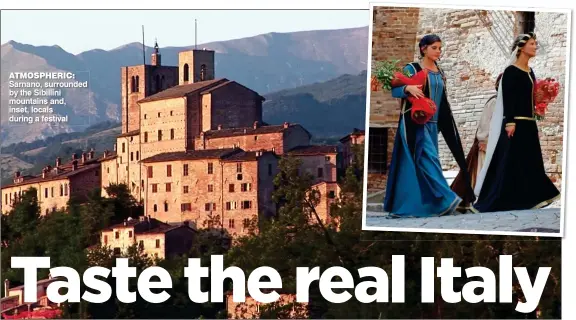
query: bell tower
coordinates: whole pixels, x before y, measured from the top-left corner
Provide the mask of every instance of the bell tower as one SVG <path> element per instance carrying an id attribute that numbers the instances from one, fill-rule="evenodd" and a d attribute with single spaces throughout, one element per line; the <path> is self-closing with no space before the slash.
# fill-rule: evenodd
<path id="1" fill-rule="evenodd" d="M 202 81 L 215 80 L 215 51 L 204 49 L 200 50 L 194 49 L 189 51 L 179 52 L 179 85 L 201 82 Z"/>
<path id="2" fill-rule="evenodd" d="M 161 55 L 159 52 L 159 47 L 156 39 L 155 41 L 154 52 L 152 53 L 151 58 L 151 65 L 154 66 L 160 66 L 161 64 Z"/>

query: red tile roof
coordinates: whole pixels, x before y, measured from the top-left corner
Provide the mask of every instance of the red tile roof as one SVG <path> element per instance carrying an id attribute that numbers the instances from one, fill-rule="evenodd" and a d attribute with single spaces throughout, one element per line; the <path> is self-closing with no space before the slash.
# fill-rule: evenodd
<path id="1" fill-rule="evenodd" d="M 293 155 L 319 155 L 334 154 L 338 153 L 337 146 L 325 145 L 310 145 L 306 146 L 299 146 L 289 150 L 287 153 Z"/>
<path id="2" fill-rule="evenodd" d="M 237 148 L 229 148 L 225 149 L 218 149 L 196 150 L 192 151 L 172 152 L 158 154 L 142 160 L 140 160 L 144 163 L 162 162 L 166 161 L 187 160 L 215 159 L 221 159 L 231 154 L 245 152 L 241 149 Z"/>
<path id="3" fill-rule="evenodd" d="M 47 173 L 46 177 L 42 177 L 42 174 L 36 176 L 32 175 L 21 176 L 25 179 L 21 182 L 3 185 L 1 189 L 9 188 L 17 186 L 22 186 L 35 183 L 58 180 L 63 179 L 68 179 L 73 176 L 96 168 L 100 167 L 100 159 L 91 159 L 82 164 L 81 159 L 78 159 L 77 166 L 76 170 L 72 170 L 72 161 L 50 169 Z"/>
<path id="4" fill-rule="evenodd" d="M 153 101 L 175 98 L 187 96 L 185 95 L 202 90 L 205 90 L 212 87 L 230 81 L 227 79 L 223 78 L 221 79 L 217 79 L 199 82 L 182 85 L 175 86 L 162 91 L 153 95 L 147 97 L 138 101 L 138 103 L 143 103 Z"/>
<path id="5" fill-rule="evenodd" d="M 300 125 L 298 124 L 288 124 L 286 129 L 284 125 L 272 125 L 258 126 L 255 130 L 253 126 L 249 127 L 237 128 L 229 128 L 217 130 L 210 130 L 204 132 L 204 136 L 209 139 L 214 138 L 220 138 L 236 136 L 251 135 L 268 134 L 277 133 L 281 133 L 285 130 L 292 127 L 299 127 L 304 130 L 311 136 L 309 132 Z"/>

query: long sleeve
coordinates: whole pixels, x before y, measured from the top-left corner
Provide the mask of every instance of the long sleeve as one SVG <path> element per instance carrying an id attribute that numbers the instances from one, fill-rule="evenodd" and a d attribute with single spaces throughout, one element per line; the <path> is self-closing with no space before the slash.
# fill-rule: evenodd
<path id="1" fill-rule="evenodd" d="M 402 99 L 406 98 L 407 96 L 406 92 L 404 91 L 406 86 L 400 86 L 402 87 L 397 87 L 392 89 L 391 91 L 392 97 Z M 412 65 L 408 64 L 403 69 L 403 71 L 409 73 L 411 77 L 412 76 L 416 73 L 414 68 Z"/>
<path id="2" fill-rule="evenodd" d="M 514 118 L 516 115 L 516 106 L 518 99 L 516 95 L 518 91 L 517 86 L 518 80 L 515 72 L 514 67 L 509 67 L 505 70 L 502 81 L 503 106 L 506 126 L 512 125 L 516 124 Z"/>
<path id="3" fill-rule="evenodd" d="M 490 130 L 490 124 L 496 103 L 497 98 L 493 96 L 486 104 L 483 110 L 479 124 L 477 132 L 476 137 L 481 143 L 486 143 L 488 139 Z"/>

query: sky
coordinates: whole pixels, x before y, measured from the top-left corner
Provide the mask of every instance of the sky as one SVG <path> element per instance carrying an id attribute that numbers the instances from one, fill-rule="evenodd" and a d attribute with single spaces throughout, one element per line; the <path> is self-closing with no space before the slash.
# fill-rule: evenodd
<path id="1" fill-rule="evenodd" d="M 41 11 L 37 10 L 16 10 L 10 11 L 2 10 L 0 20 L 1 44 L 11 41 L 38 46 L 47 46 L 58 45 L 68 52 L 74 54 L 94 49 L 110 50 L 129 43 L 142 41 L 142 24 L 145 29 L 145 44 L 152 47 L 156 37 L 160 47 L 195 45 L 194 19 L 198 26 L 197 44 L 248 37 L 271 32 L 287 32 L 351 28 L 368 26 L 370 18 L 369 10 L 92 10 L 88 11 L 68 10 Z"/>

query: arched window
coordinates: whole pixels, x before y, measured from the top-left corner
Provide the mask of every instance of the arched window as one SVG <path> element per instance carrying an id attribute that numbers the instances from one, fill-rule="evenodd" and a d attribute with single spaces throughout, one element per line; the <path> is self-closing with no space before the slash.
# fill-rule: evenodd
<path id="1" fill-rule="evenodd" d="M 183 73 L 184 71 L 184 77 L 183 81 L 187 82 L 188 80 L 189 82 L 189 68 L 188 64 L 184 64 L 184 68 Z"/>
<path id="2" fill-rule="evenodd" d="M 200 70 L 200 81 L 204 81 L 206 77 L 206 65 L 204 64 L 202 64 Z"/>

